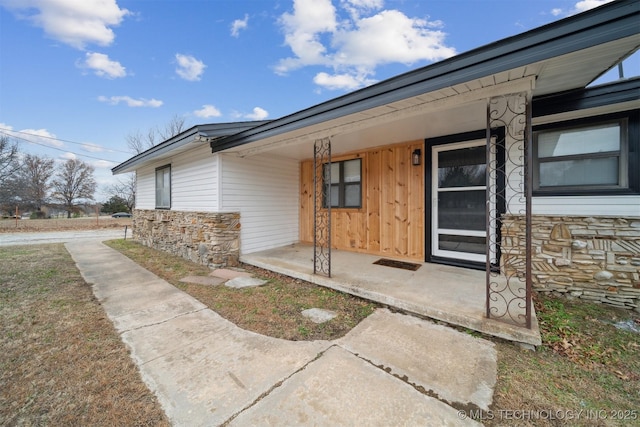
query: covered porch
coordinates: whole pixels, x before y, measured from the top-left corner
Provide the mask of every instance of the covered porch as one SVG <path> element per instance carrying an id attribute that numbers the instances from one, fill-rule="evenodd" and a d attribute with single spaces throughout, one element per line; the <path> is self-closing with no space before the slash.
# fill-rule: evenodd
<path id="1" fill-rule="evenodd" d="M 423 262 L 416 271 L 374 264 L 381 257 L 362 253 L 337 250 L 332 250 L 332 278 L 313 274 L 314 259 L 313 246 L 306 244 L 295 244 L 241 256 L 242 262 L 370 300 L 410 314 L 425 317 L 512 341 L 540 346 L 541 341 L 537 320 L 532 307 L 532 329 L 486 317 L 486 273 L 482 271 Z"/>

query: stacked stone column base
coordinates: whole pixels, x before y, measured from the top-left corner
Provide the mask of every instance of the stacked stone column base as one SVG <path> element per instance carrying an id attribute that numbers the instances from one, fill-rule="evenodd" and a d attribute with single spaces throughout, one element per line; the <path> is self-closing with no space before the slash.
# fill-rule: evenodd
<path id="1" fill-rule="evenodd" d="M 153 210 L 135 210 L 133 214 L 133 237 L 143 245 L 177 255 L 189 260 L 212 268 L 233 267 L 239 264 L 240 218 L 240 213 L 220 213 Z"/>
<path id="2" fill-rule="evenodd" d="M 533 223 L 532 277 L 534 290 L 541 292 L 548 292 L 634 310 L 640 312 L 640 217 L 604 217 L 546 216 L 534 215 L 532 219 Z M 524 262 L 525 250 L 524 217 L 509 215 L 504 218 L 502 229 L 502 242 L 505 253 L 520 258 Z"/>

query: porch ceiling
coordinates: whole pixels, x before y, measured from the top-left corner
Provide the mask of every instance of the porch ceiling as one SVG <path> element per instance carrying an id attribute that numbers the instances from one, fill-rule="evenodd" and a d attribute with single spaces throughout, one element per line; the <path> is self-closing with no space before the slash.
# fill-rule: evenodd
<path id="1" fill-rule="evenodd" d="M 598 77 L 613 67 L 623 58 L 637 50 L 640 45 L 640 35 L 636 35 L 545 60 L 465 82 L 350 114 L 337 117 L 224 150 L 243 157 L 269 153 L 299 160 L 307 159 L 313 156 L 313 144 L 316 139 L 330 137 L 332 141 L 332 152 L 337 155 L 367 147 L 381 146 L 401 142 L 481 129 L 486 125 L 486 99 L 497 95 L 529 90 L 536 96 L 585 87 Z"/>

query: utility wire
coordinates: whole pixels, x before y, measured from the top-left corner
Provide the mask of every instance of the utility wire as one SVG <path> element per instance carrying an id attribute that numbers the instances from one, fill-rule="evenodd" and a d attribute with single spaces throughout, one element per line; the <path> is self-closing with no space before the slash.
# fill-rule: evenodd
<path id="1" fill-rule="evenodd" d="M 72 144 L 84 146 L 89 146 L 104 149 L 104 148 L 98 145 L 90 143 L 81 143 L 49 136 L 35 134 L 23 131 L 18 131 L 6 128 L 0 127 L 0 132 L 2 132 L 6 135 L 13 136 L 8 133 L 18 133 L 27 135 L 39 138 L 44 138 L 64 142 Z M 124 153 L 129 155 L 133 154 L 129 151 L 125 151 L 108 148 L 107 151 Z M 17 136 L 14 137 L 18 138 Z"/>
<path id="2" fill-rule="evenodd" d="M 72 151 L 59 148 L 36 142 L 29 139 L 14 135 L 11 135 L 5 132 L 0 127 L 0 134 L 4 134 L 4 135 L 25 141 L 29 143 L 41 146 L 50 149 L 60 151 L 66 153 L 70 153 L 79 156 L 107 162 L 114 163 L 119 163 L 116 161 L 110 160 L 97 157 L 85 154 L 76 153 Z M 34 134 L 29 134 L 32 135 Z"/>

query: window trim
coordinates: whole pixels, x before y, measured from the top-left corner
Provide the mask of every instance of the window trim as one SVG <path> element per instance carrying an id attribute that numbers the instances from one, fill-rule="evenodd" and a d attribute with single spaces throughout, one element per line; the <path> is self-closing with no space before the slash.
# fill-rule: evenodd
<path id="1" fill-rule="evenodd" d="M 154 176 L 155 200 L 155 209 L 169 210 L 171 209 L 172 195 L 172 175 L 171 164 L 167 164 L 156 168 Z M 160 205 L 158 195 L 158 173 L 163 171 L 163 175 L 165 170 L 168 170 L 169 177 L 168 206 Z"/>
<path id="2" fill-rule="evenodd" d="M 532 151 L 533 163 L 532 167 L 533 189 L 533 196 L 562 196 L 573 195 L 577 196 L 604 195 L 637 194 L 640 189 L 633 169 L 638 162 L 638 149 L 633 142 L 634 134 L 637 138 L 638 116 L 637 111 L 626 111 L 624 112 L 583 118 L 534 126 L 532 138 Z M 620 125 L 620 151 L 614 151 L 561 156 L 541 162 L 538 156 L 538 137 L 540 133 L 551 131 L 559 131 L 591 127 L 616 122 Z M 540 164 L 577 159 L 592 159 L 613 157 L 618 156 L 618 184 L 612 185 L 573 185 L 540 187 Z"/>
<path id="3" fill-rule="evenodd" d="M 331 209 L 361 209 L 363 204 L 362 200 L 363 198 L 363 186 L 362 163 L 362 157 L 353 157 L 355 158 L 350 158 L 323 164 L 323 170 L 330 164 L 339 164 L 339 174 L 340 174 L 338 183 L 330 183 L 329 186 L 331 188 L 338 187 L 338 206 L 331 206 Z M 359 181 L 349 182 L 344 182 L 344 163 L 355 160 L 359 161 Z M 358 185 L 360 197 L 358 205 L 346 205 L 346 187 Z M 322 208 L 327 210 L 329 198 L 326 192 L 323 197 L 323 203 Z M 327 184 L 324 182 L 325 176 L 323 173 L 323 188 L 327 188 Z"/>

